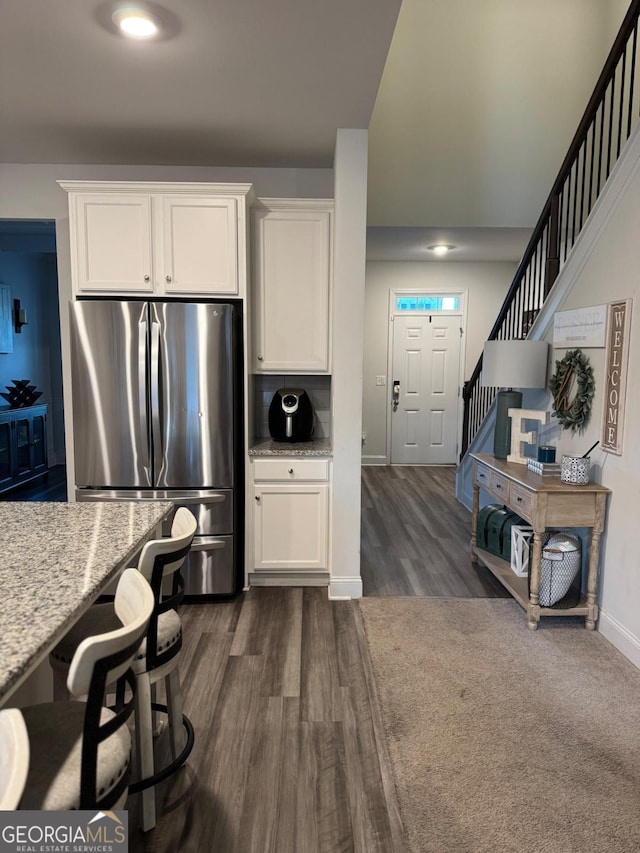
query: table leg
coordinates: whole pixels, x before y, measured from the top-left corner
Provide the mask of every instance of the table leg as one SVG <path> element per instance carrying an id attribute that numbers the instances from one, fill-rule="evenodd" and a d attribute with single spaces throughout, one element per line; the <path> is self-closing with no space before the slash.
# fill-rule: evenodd
<path id="1" fill-rule="evenodd" d="M 596 603 L 596 597 L 598 584 L 599 564 L 600 542 L 600 533 L 593 531 L 591 537 L 587 583 L 587 601 L 588 613 L 585 619 L 585 627 L 589 630 L 595 630 L 595 624 L 598 617 L 598 607 Z"/>
<path id="2" fill-rule="evenodd" d="M 534 532 L 533 541 L 533 549 L 531 559 L 530 584 L 530 589 L 529 602 L 527 610 L 528 616 L 528 627 L 532 630 L 536 630 L 540 619 L 539 595 L 541 571 L 542 539 L 542 532 Z"/>
<path id="3" fill-rule="evenodd" d="M 479 486 L 474 483 L 473 488 L 473 500 L 471 526 L 471 562 L 475 563 L 479 562 L 477 556 L 474 550 L 474 546 L 476 545 L 477 525 L 477 520 L 479 508 Z"/>

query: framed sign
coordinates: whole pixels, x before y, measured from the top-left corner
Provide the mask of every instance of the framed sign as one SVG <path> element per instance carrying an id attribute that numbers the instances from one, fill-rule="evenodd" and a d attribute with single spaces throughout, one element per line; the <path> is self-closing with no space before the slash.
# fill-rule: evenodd
<path id="1" fill-rule="evenodd" d="M 600 445 L 603 450 L 618 455 L 622 455 L 623 433 L 629 341 L 632 299 L 609 303 L 607 321 L 603 411 L 603 415 Z"/>
<path id="2" fill-rule="evenodd" d="M 578 347 L 584 348 L 605 346 L 605 334 L 607 315 L 607 305 L 601 305 L 558 312 L 554 314 L 553 342 L 554 346 L 571 348 Z"/>

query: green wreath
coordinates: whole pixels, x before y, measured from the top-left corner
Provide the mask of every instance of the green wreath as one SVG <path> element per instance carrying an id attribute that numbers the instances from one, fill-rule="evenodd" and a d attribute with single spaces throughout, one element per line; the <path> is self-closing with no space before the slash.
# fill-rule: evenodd
<path id="1" fill-rule="evenodd" d="M 549 388 L 553 396 L 553 413 L 563 427 L 573 432 L 582 432 L 589 422 L 591 415 L 592 404 L 595 388 L 594 373 L 588 359 L 580 349 L 567 351 L 563 359 L 556 361 L 556 371 L 549 381 Z M 576 380 L 575 391 L 573 398 L 568 397 L 573 385 L 574 378 Z"/>

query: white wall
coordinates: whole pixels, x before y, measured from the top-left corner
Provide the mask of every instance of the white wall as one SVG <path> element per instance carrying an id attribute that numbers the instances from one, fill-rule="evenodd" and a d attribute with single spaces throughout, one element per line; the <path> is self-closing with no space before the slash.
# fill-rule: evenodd
<path id="1" fill-rule="evenodd" d="M 531 227 L 536 221 L 613 42 L 630 0 L 428 0 L 403 0 L 370 125 L 369 225 L 386 225 Z"/>
<path id="2" fill-rule="evenodd" d="M 468 290 L 467 329 L 465 348 L 465 378 L 469 377 L 480 355 L 485 340 L 494 322 L 517 267 L 514 263 L 409 262 L 381 262 L 369 261 L 366 268 L 365 327 L 363 407 L 363 431 L 366 435 L 366 443 L 362 450 L 363 461 L 384 462 L 386 457 L 386 429 L 387 409 L 390 397 L 389 378 L 385 387 L 376 386 L 376 376 L 387 374 L 389 311 L 389 293 L 392 288 L 450 291 Z"/>
<path id="3" fill-rule="evenodd" d="M 2 251 L 0 255 L 0 282 L 10 285 L 12 299 L 19 299 L 22 307 L 27 311 L 28 324 L 24 326 L 19 334 L 14 333 L 14 353 L 0 354 L 0 386 L 1 390 L 14 379 L 29 379 L 42 394 L 37 403 L 48 403 L 48 449 L 50 466 L 64 460 L 64 442 L 60 334 L 57 303 L 57 281 L 55 255 L 39 253 L 21 253 Z"/>
<path id="4" fill-rule="evenodd" d="M 331 569 L 330 594 L 334 598 L 362 596 L 362 582 L 360 574 L 360 509 L 361 505 L 360 442 L 362 415 L 363 324 L 365 291 L 367 164 L 367 130 L 339 129 L 337 135 L 334 164 L 335 172 L 334 210 L 335 219 L 333 304 L 332 309 L 332 435 L 333 457 Z"/>
<path id="5" fill-rule="evenodd" d="M 640 574 L 638 570 L 638 497 L 640 493 L 640 447 L 638 443 L 638 425 L 640 421 L 640 395 L 634 392 L 640 381 L 640 241 L 640 138 L 636 132 L 634 143 L 637 158 L 631 175 L 597 239 L 589 249 L 571 291 L 560 306 L 561 310 L 596 305 L 627 298 L 633 299 L 623 454 L 618 456 L 597 449 L 591 453 L 592 478 L 611 489 L 602 557 L 600 595 L 601 610 L 599 630 L 640 667 Z M 583 453 L 599 438 L 602 413 L 605 349 L 590 348 L 585 350 L 594 369 L 596 386 L 591 423 L 582 435 L 576 435 L 552 426 L 541 437 L 557 445 L 559 452 Z M 558 348 L 553 351 L 553 359 L 561 359 L 567 350 Z M 549 409 L 552 401 L 548 397 L 544 401 Z M 546 339 L 553 339 L 550 330 Z"/>

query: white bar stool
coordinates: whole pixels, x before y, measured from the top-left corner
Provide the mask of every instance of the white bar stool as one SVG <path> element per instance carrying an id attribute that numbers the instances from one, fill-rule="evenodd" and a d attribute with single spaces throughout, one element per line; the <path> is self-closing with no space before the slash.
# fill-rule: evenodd
<path id="1" fill-rule="evenodd" d="M 28 773 L 30 752 L 29 737 L 21 710 L 14 708 L 0 710 L 0 810 L 13 810 L 17 808 L 24 789 Z"/>
<path id="2" fill-rule="evenodd" d="M 155 792 L 154 787 L 184 764 L 193 748 L 194 734 L 192 724 L 183 712 L 178 664 L 182 640 L 182 624 L 176 609 L 183 597 L 184 583 L 180 570 L 189 551 L 197 526 L 195 516 L 183 506 L 175 512 L 169 537 L 149 541 L 143 546 L 137 569 L 150 582 L 155 602 L 147 633 L 132 664 L 136 682 L 135 707 L 136 754 L 139 779 L 130 785 L 129 792 L 142 794 L 142 829 L 147 832 L 156 825 Z M 71 629 L 49 656 L 54 672 L 54 695 L 61 695 L 64 674 L 75 649 L 85 636 L 99 625 L 105 627 L 113 624 L 113 609 L 110 603 L 94 605 Z M 172 760 L 165 768 L 155 771 L 153 748 L 153 711 L 167 712 Z M 167 705 L 153 702 L 153 686 L 162 679 L 165 683 Z M 172 577 L 171 594 L 162 597 L 163 579 Z"/>
<path id="3" fill-rule="evenodd" d="M 31 757 L 26 783 L 19 807 L 32 810 L 113 809 L 122 808 L 126 800 L 131 759 L 131 736 L 126 723 L 134 708 L 134 695 L 124 702 L 126 683 L 135 694 L 135 679 L 130 668 L 134 657 L 146 633 L 154 606 L 154 597 L 148 582 L 139 572 L 127 568 L 119 581 L 113 606 L 120 625 L 114 630 L 85 638 L 77 647 L 69 668 L 67 686 L 72 697 L 86 701 L 51 702 L 24 708 L 22 713 L 29 740 Z M 108 688 L 114 689 L 118 698 L 115 709 L 104 707 Z"/>

